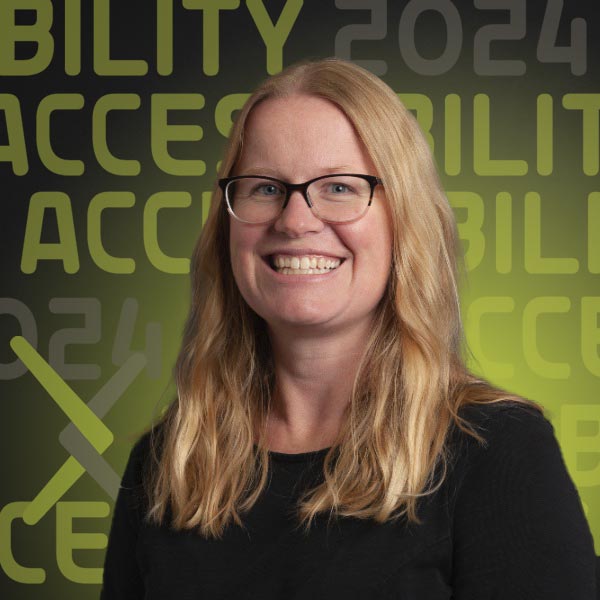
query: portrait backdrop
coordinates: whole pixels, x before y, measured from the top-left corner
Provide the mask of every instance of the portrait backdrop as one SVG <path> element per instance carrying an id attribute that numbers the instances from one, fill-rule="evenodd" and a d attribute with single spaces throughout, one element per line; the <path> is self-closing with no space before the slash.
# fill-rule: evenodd
<path id="1" fill-rule="evenodd" d="M 414 113 L 433 150 L 465 249 L 468 278 L 460 294 L 472 370 L 498 385 L 542 404 L 553 424 L 567 467 L 578 489 L 600 554 L 600 191 L 599 179 L 600 25 L 598 3 L 555 0 L 313 0 L 0 0 L 0 146 L 2 285 L 0 296 L 3 484 L 0 490 L 0 597 L 97 599 L 112 510 L 124 465 L 134 440 L 175 396 L 172 372 L 189 303 L 189 256 L 207 213 L 220 157 L 235 113 L 259 81 L 300 59 L 333 56 L 349 59 L 382 77 Z"/>

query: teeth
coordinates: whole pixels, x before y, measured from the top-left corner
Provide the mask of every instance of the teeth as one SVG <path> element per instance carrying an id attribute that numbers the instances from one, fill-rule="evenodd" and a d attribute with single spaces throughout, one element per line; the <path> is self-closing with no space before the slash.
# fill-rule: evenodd
<path id="1" fill-rule="evenodd" d="M 284 274 L 288 275 L 305 274 L 318 274 L 327 273 L 333 270 L 325 268 L 321 269 L 315 268 L 317 269 L 294 269 L 286 267 L 281 268 L 277 268 L 278 272 Z"/>
<path id="2" fill-rule="evenodd" d="M 283 274 L 319 274 L 328 272 L 338 267 L 341 263 L 341 259 L 326 258 L 322 256 L 318 257 L 314 256 L 301 256 L 275 255 L 272 261 L 277 271 Z"/>

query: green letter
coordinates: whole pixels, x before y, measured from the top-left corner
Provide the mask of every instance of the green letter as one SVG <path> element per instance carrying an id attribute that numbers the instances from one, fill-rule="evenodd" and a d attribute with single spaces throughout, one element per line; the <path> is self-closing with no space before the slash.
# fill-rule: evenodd
<path id="1" fill-rule="evenodd" d="M 164 76 L 171 75 L 173 70 L 173 0 L 157 0 L 157 74 Z"/>
<path id="2" fill-rule="evenodd" d="M 140 97 L 136 94 L 107 94 L 99 99 L 94 107 L 92 121 L 93 128 L 92 139 L 95 155 L 100 165 L 108 172 L 115 175 L 128 176 L 134 176 L 139 174 L 141 169 L 139 161 L 116 158 L 110 151 L 107 142 L 107 114 L 113 110 L 137 110 L 141 106 Z"/>
<path id="3" fill-rule="evenodd" d="M 432 152 L 434 151 L 434 140 L 430 132 L 433 122 L 433 104 L 429 97 L 423 94 L 413 93 L 399 93 L 398 96 L 407 109 L 415 112 L 415 117 L 429 145 Z"/>
<path id="4" fill-rule="evenodd" d="M 93 33 L 94 43 L 94 70 L 97 75 L 112 76 L 142 76 L 148 73 L 148 66 L 145 60 L 110 59 L 110 0 L 94 0 L 93 4 L 94 8 L 94 29 Z M 135 22 L 131 26 L 136 27 Z"/>
<path id="5" fill-rule="evenodd" d="M 51 114 L 56 110 L 80 110 L 84 105 L 84 97 L 80 94 L 53 94 L 42 99 L 38 107 L 36 119 L 37 126 L 36 131 L 36 138 L 40 159 L 47 169 L 56 174 L 67 176 L 79 176 L 83 174 L 85 169 L 84 164 L 81 160 L 69 160 L 59 157 L 54 151 L 51 144 L 50 125 Z"/>
<path id="6" fill-rule="evenodd" d="M 199 10 L 203 10 L 203 30 L 202 34 L 203 46 L 203 70 L 205 75 L 216 75 L 219 71 L 219 12 L 222 10 L 233 10 L 239 8 L 239 0 L 183 0 L 183 5 L 185 9 Z"/>
<path id="7" fill-rule="evenodd" d="M 486 357 L 483 350 L 481 328 L 481 322 L 484 315 L 490 314 L 513 313 L 515 306 L 513 298 L 509 297 L 484 296 L 474 300 L 469 307 L 467 313 L 467 330 L 469 339 L 469 343 L 477 360 L 481 363 L 485 372 L 488 377 L 492 375 L 499 378 L 511 378 L 514 374 L 514 367 L 511 363 L 507 363 L 494 361 Z"/>
<path id="8" fill-rule="evenodd" d="M 160 209 L 165 208 L 185 208 L 190 206 L 192 202 L 191 194 L 182 191 L 180 192 L 158 192 L 150 196 L 144 209 L 143 228 L 144 245 L 148 257 L 152 265 L 162 272 L 173 274 L 185 274 L 189 273 L 190 260 L 187 258 L 176 258 L 168 256 L 161 250 L 158 240 L 158 233 L 157 216 Z"/>
<path id="9" fill-rule="evenodd" d="M 499 192 L 496 197 L 496 269 L 498 273 L 509 273 L 512 268 L 512 196 L 507 192 Z"/>
<path id="10" fill-rule="evenodd" d="M 152 155 L 156 165 L 164 172 L 172 175 L 187 176 L 196 176 L 203 175 L 207 169 L 203 160 L 194 160 L 174 159 L 168 152 L 168 143 L 174 141 L 197 141 L 203 138 L 202 126 L 196 125 L 168 125 L 168 110 L 198 110 L 204 108 L 204 97 L 200 94 L 153 94 L 151 102 L 151 147 Z"/>
<path id="11" fill-rule="evenodd" d="M 74 563 L 73 556 L 73 550 L 90 549 L 104 549 L 107 545 L 107 536 L 102 533 L 73 533 L 73 518 L 104 518 L 108 516 L 110 511 L 109 506 L 106 502 L 78 502 L 58 502 L 56 506 L 56 556 L 59 569 L 66 578 L 73 582 L 83 584 L 98 584 L 102 583 L 103 568 L 84 568 Z"/>
<path id="12" fill-rule="evenodd" d="M 28 162 L 25 141 L 20 104 L 18 98 L 11 94 L 0 94 L 0 110 L 5 113 L 5 117 L 8 140 L 8 144 L 4 146 L 0 146 L 0 162 L 11 162 L 14 175 L 25 175 L 28 171 Z"/>
<path id="13" fill-rule="evenodd" d="M 582 110 L 583 118 L 582 128 L 583 146 L 583 171 L 585 175 L 593 176 L 599 174 L 599 148 L 600 144 L 599 137 L 599 133 L 600 129 L 599 124 L 600 94 L 585 94 L 566 94 L 563 98 L 563 105 L 566 109 L 575 110 Z"/>
<path id="14" fill-rule="evenodd" d="M 553 131 L 554 127 L 553 120 L 553 98 L 548 94 L 540 94 L 537 99 L 537 162 L 537 170 L 540 175 L 550 175 L 553 170 Z"/>
<path id="15" fill-rule="evenodd" d="M 217 103 L 215 110 L 215 122 L 217 130 L 226 138 L 229 136 L 233 122 L 232 116 L 235 111 L 241 109 L 244 103 L 250 95 L 246 93 L 233 93 L 222 97 Z"/>
<path id="16" fill-rule="evenodd" d="M 78 75 L 81 70 L 81 4 L 80 0 L 64 0 L 65 4 L 65 51 L 65 73 L 71 76 Z"/>
<path id="17" fill-rule="evenodd" d="M 54 50 L 54 41 L 50 31 L 53 18 L 52 3 L 48 0 L 1 0 L 0 5 L 0 76 L 28 76 L 38 74 L 46 69 L 51 62 Z M 37 43 L 37 51 L 31 58 L 23 59 L 16 59 L 15 52 L 16 42 L 29 41 Z M 15 14 L 17 10 L 34 10 L 36 14 L 36 22 L 31 25 L 15 25 Z"/>
<path id="18" fill-rule="evenodd" d="M 576 273 L 579 269 L 579 261 L 575 258 L 550 258 L 541 256 L 541 199 L 539 194 L 535 192 L 528 192 L 525 196 L 524 219 L 524 256 L 525 268 L 528 273 L 535 274 L 569 274 Z"/>
<path id="19" fill-rule="evenodd" d="M 448 192 L 448 198 L 451 205 L 454 209 L 463 208 L 467 208 L 467 218 L 464 222 L 457 223 L 457 227 L 460 239 L 468 243 L 468 248 L 465 253 L 465 259 L 468 271 L 472 270 L 480 264 L 483 258 L 485 249 L 485 238 L 481 229 L 483 224 L 484 216 L 484 208 L 483 199 L 477 194 L 473 192 Z"/>
<path id="20" fill-rule="evenodd" d="M 13 502 L 4 506 L 0 513 L 0 564 L 6 575 L 16 582 L 26 584 L 40 584 L 44 582 L 46 577 L 44 569 L 25 567 L 17 563 L 12 553 L 12 522 L 17 519 L 22 517 L 23 513 L 29 502 Z"/>
<path id="21" fill-rule="evenodd" d="M 600 314 L 600 297 L 583 297 L 581 301 L 581 316 L 582 356 L 583 362 L 588 371 L 596 377 L 600 377 L 600 357 L 598 351 L 600 344 L 600 328 L 598 325 L 598 318 Z"/>
<path id="22" fill-rule="evenodd" d="M 474 116 L 474 146 L 473 153 L 475 174 L 486 176 L 509 175 L 521 176 L 527 174 L 528 168 L 527 162 L 523 160 L 491 159 L 490 128 L 490 108 L 489 97 L 485 94 L 477 94 L 474 99 L 473 118 Z"/>
<path id="23" fill-rule="evenodd" d="M 590 273 L 596 274 L 600 274 L 600 192 L 591 192 L 588 196 L 588 266 Z"/>
<path id="24" fill-rule="evenodd" d="M 70 198 L 67 194 L 60 192 L 37 192 L 31 197 L 25 231 L 21 268 L 23 273 L 31 274 L 35 272 L 38 260 L 62 260 L 65 272 L 71 274 L 76 273 L 79 269 L 79 263 L 74 224 Z M 57 222 L 59 243 L 41 243 L 42 229 L 45 211 L 51 208 L 55 210 Z"/>
<path id="25" fill-rule="evenodd" d="M 537 340 L 538 318 L 539 314 L 560 313 L 568 313 L 571 307 L 571 303 L 568 297 L 536 297 L 529 301 L 525 307 L 523 315 L 523 347 L 525 360 L 533 372 L 543 377 L 551 379 L 568 379 L 571 372 L 569 363 L 551 362 L 542 357 L 538 350 Z"/>
<path id="26" fill-rule="evenodd" d="M 266 9 L 262 0 L 247 0 L 247 6 L 250 12 L 267 49 L 267 72 L 272 75 L 282 70 L 283 58 L 283 47 L 298 16 L 303 4 L 303 0 L 287 0 L 276 24 L 273 23 Z"/>
<path id="27" fill-rule="evenodd" d="M 103 246 L 101 233 L 102 227 L 101 217 L 105 208 L 129 208 L 135 205 L 135 195 L 131 192 L 108 191 L 99 193 L 91 200 L 88 209 L 88 244 L 91 257 L 95 264 L 107 273 L 129 274 L 135 271 L 135 259 L 115 257 L 109 254 Z"/>
<path id="28" fill-rule="evenodd" d="M 461 170 L 461 125 L 462 121 L 461 116 L 461 99 L 459 95 L 455 94 L 448 94 L 445 99 L 445 149 L 444 153 L 445 161 L 445 172 L 449 175 L 459 175 Z"/>

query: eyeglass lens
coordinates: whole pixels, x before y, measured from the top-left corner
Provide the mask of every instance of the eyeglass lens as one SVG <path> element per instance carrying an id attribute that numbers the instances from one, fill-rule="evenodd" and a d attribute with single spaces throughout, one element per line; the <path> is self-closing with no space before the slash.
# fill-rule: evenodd
<path id="1" fill-rule="evenodd" d="M 323 178 L 315 181 L 307 187 L 307 193 L 316 215 L 325 220 L 339 222 L 350 221 L 359 217 L 366 211 L 371 195 L 371 184 L 365 179 L 350 175 Z M 286 186 L 273 180 L 252 177 L 231 181 L 226 189 L 227 198 L 231 210 L 238 219 L 250 223 L 266 222 L 275 219 L 281 213 L 286 197 Z"/>

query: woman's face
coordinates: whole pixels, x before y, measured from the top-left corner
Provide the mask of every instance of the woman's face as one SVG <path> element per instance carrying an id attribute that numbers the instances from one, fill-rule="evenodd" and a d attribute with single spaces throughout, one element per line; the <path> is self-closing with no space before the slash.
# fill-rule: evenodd
<path id="1" fill-rule="evenodd" d="M 319 220 L 312 212 L 300 192 L 292 192 L 288 205 L 276 221 L 268 224 L 244 224 L 230 216 L 230 250 L 233 273 L 239 289 L 249 306 L 271 326 L 304 326 L 323 331 L 370 325 L 375 310 L 385 291 L 390 272 L 392 235 L 384 191 L 377 185 L 370 208 L 362 218 L 351 223 L 331 224 Z M 293 184 L 331 173 L 378 174 L 351 124 L 342 111 L 331 102 L 314 96 L 295 95 L 288 97 L 263 101 L 254 108 L 246 124 L 243 151 L 234 175 L 268 175 Z M 339 266 L 322 274 L 284 274 L 272 267 L 274 257 L 297 258 L 301 262 L 303 257 L 339 261 Z"/>

